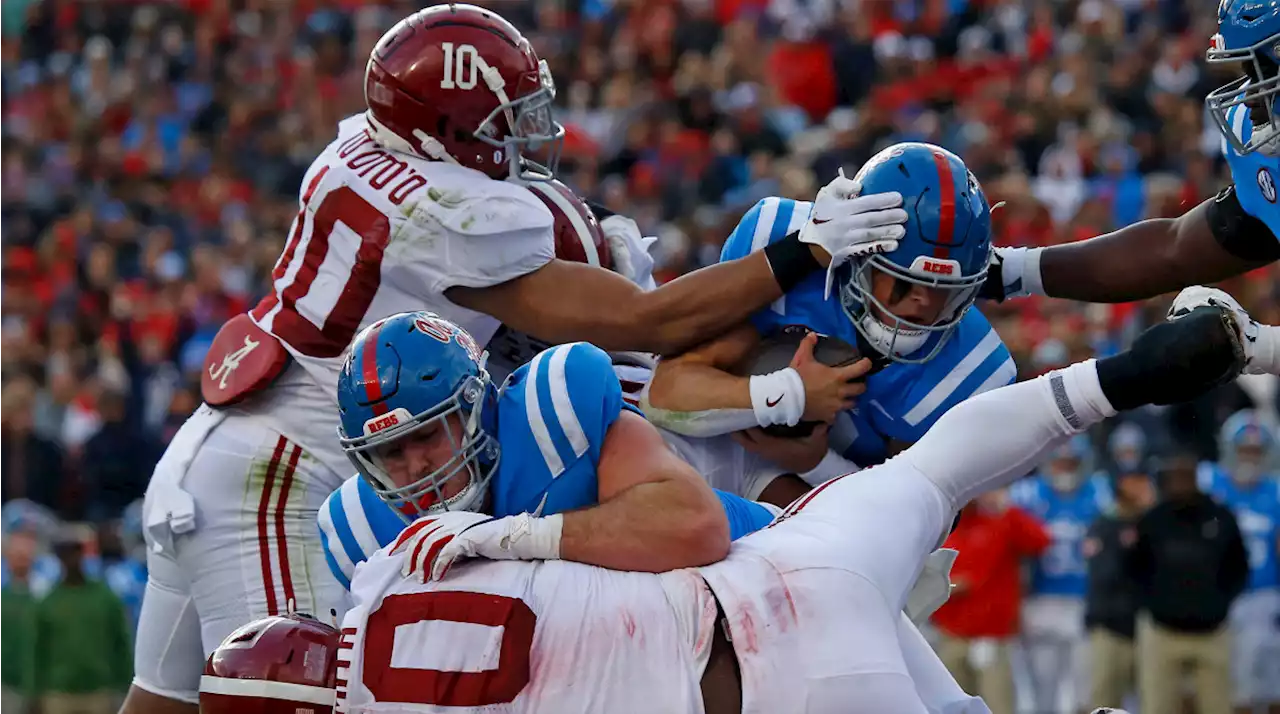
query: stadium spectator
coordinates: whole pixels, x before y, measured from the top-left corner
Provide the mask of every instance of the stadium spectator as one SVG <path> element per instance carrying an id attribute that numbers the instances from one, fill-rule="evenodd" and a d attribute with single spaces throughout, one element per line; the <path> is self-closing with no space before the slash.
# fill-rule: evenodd
<path id="1" fill-rule="evenodd" d="M 1197 483 L 1197 459 L 1185 452 L 1162 461 L 1158 474 L 1160 501 L 1139 519 L 1136 540 L 1126 559 L 1126 573 L 1136 589 L 1141 615 L 1137 629 L 1139 687 L 1143 710 L 1170 712 L 1178 710 L 1183 692 L 1174 684 L 1182 681 L 1182 669 L 1191 669 L 1196 714 L 1230 714 L 1231 706 L 1230 640 L 1226 623 L 1231 602 L 1244 590 L 1249 575 L 1247 554 L 1236 520 L 1230 511 L 1199 490 Z"/>
<path id="2" fill-rule="evenodd" d="M 1138 599 L 1131 580 L 1124 572 L 1127 553 L 1137 540 L 1137 521 L 1154 501 L 1155 495 L 1152 479 L 1140 462 L 1131 462 L 1123 453 L 1115 458 L 1119 470 L 1112 474 L 1114 496 L 1113 507 L 1092 522 L 1084 543 L 1088 585 L 1086 597 L 1085 623 L 1089 638 L 1090 682 L 1088 702 L 1120 704 L 1137 689 L 1134 642 L 1138 609 Z"/>
<path id="3" fill-rule="evenodd" d="M 32 690 L 34 673 L 32 669 L 34 650 L 36 600 L 31 585 L 32 572 L 39 549 L 37 534 L 29 529 L 15 529 L 5 533 L 3 547 L 5 567 L 5 582 L 0 588 L 0 657 L 3 663 L 0 667 L 0 711 L 4 714 L 25 714 Z"/>
<path id="4" fill-rule="evenodd" d="M 1019 508 L 1010 506 L 1007 492 L 1002 490 L 982 495 L 968 506 L 944 546 L 960 551 L 950 575 L 954 588 L 950 599 L 931 619 L 941 635 L 938 653 L 963 690 L 983 698 L 994 714 L 1012 714 L 1015 710 L 1015 692 L 1010 657 L 1011 640 L 1018 634 L 1022 592 L 1020 573 L 1023 560 L 1039 556 L 1050 545 L 1050 536 L 1041 523 Z"/>
<path id="5" fill-rule="evenodd" d="M 106 584 L 86 577 L 82 564 L 85 544 L 81 533 L 75 530 L 60 533 L 53 547 L 62 567 L 63 578 L 36 606 L 34 655 L 30 661 L 34 669 L 33 692 L 39 698 L 42 714 L 109 714 L 115 710 L 132 678 L 132 639 L 123 605 Z"/>

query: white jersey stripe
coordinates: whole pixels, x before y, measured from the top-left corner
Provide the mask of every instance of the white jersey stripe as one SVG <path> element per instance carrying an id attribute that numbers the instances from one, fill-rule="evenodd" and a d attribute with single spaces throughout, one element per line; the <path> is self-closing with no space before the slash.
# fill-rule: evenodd
<path id="1" fill-rule="evenodd" d="M 564 465 L 557 451 L 544 418 L 537 391 L 537 375 L 547 352 L 544 351 L 535 356 L 529 367 L 526 377 L 525 394 L 526 417 L 540 452 L 553 478 L 558 476 L 564 471 Z"/>
<path id="2" fill-rule="evenodd" d="M 553 348 L 548 369 L 548 378 L 552 400 L 556 416 L 565 435 L 573 449 L 575 457 L 581 457 L 589 449 L 589 442 L 575 411 L 569 394 L 566 372 L 566 362 L 573 348 L 580 342 Z"/>
<path id="3" fill-rule="evenodd" d="M 975 396 L 990 390 L 1005 386 L 1016 376 L 1017 370 L 1013 358 L 1009 357 L 969 396 Z"/>
<path id="4" fill-rule="evenodd" d="M 994 330 L 990 330 L 984 338 L 942 379 L 913 407 L 904 415 L 904 421 L 913 426 L 917 425 L 930 415 L 958 389 L 961 384 L 1002 344 L 1000 338 Z"/>
<path id="5" fill-rule="evenodd" d="M 379 545 L 366 516 L 359 494 L 359 479 L 348 479 L 340 488 L 341 505 L 346 517 L 347 524 L 351 531 L 360 550 L 366 558 L 370 556 L 379 549 Z"/>
<path id="6" fill-rule="evenodd" d="M 777 216 L 780 199 L 771 197 L 763 200 L 758 218 L 752 238 L 752 252 L 761 250 L 768 245 L 770 236 Z"/>
<path id="7" fill-rule="evenodd" d="M 597 248 L 594 242 L 590 237 L 591 233 L 584 219 L 575 206 L 569 202 L 562 192 L 550 184 L 543 182 L 530 182 L 527 187 L 548 199 L 557 206 L 570 222 L 584 251 L 588 264 L 597 267 L 601 265 Z"/>
<path id="8" fill-rule="evenodd" d="M 784 236 L 800 230 L 807 221 L 810 215 L 812 207 L 812 203 L 807 202 L 795 201 L 791 214 L 789 223 L 784 234 Z M 776 313 L 780 315 L 786 315 L 786 296 L 785 294 L 771 304 L 771 309 Z"/>

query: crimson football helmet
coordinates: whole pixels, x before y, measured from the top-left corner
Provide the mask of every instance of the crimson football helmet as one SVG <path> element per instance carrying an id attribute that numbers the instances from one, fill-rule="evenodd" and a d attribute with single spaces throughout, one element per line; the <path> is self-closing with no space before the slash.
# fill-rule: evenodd
<path id="1" fill-rule="evenodd" d="M 562 260 L 584 263 L 613 271 L 613 262 L 609 244 L 592 209 L 566 185 L 557 180 L 531 182 L 526 185 L 550 210 L 554 218 L 555 248 L 556 257 Z"/>
<path id="2" fill-rule="evenodd" d="M 337 657 L 341 638 L 339 630 L 306 615 L 289 614 L 264 618 L 242 626 L 226 638 L 208 658 L 200 685 L 199 705 L 201 714 L 332 714 L 336 700 Z"/>
<path id="3" fill-rule="evenodd" d="M 477 169 L 493 178 L 518 177 L 528 180 L 545 180 L 553 177 L 565 129 L 553 119 L 554 82 L 545 61 L 539 59 L 528 40 L 514 26 L 493 11 L 466 4 L 452 3 L 428 7 L 400 21 L 380 39 L 372 52 L 366 69 L 365 96 L 373 138 L 389 148 Z M 524 149 L 547 149 L 547 165 L 537 165 L 521 155 Z"/>

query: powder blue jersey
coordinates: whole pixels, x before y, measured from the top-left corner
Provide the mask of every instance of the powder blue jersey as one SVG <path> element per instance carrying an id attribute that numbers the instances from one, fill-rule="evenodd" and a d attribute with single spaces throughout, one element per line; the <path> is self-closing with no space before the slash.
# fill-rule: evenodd
<path id="1" fill-rule="evenodd" d="M 1228 473 L 1219 465 L 1202 464 L 1199 473 L 1202 489 L 1209 493 L 1232 511 L 1236 518 L 1248 553 L 1250 569 L 1249 591 L 1280 588 L 1280 561 L 1277 556 L 1278 539 L 1280 539 L 1280 476 L 1272 472 L 1250 485 L 1244 486 L 1231 479 Z"/>
<path id="2" fill-rule="evenodd" d="M 1008 349 L 980 311 L 973 307 L 967 311 L 945 345 L 933 359 L 921 364 L 893 363 L 867 378 L 867 389 L 853 409 L 839 416 L 830 433 L 831 447 L 863 467 L 880 463 L 888 457 L 890 439 L 913 444 L 950 408 L 969 397 L 1013 382 L 1017 371 Z M 802 325 L 814 331 L 839 338 L 851 344 L 858 344 L 858 332 L 840 305 L 836 288 L 830 298 L 824 299 L 825 274 L 814 273 L 768 307 L 754 314 L 750 320 L 763 336 L 789 325 Z M 774 197 L 761 200 L 744 215 L 722 248 L 721 261 L 741 258 L 800 229 L 809 216 L 813 203 Z"/>
<path id="3" fill-rule="evenodd" d="M 1072 493 L 1062 493 L 1052 488 L 1045 476 L 1037 474 L 1015 483 L 1010 489 L 1010 500 L 1043 522 L 1052 539 L 1049 547 L 1035 563 L 1030 594 L 1041 595 L 1058 595 L 1084 598 L 1086 590 L 1086 561 L 1084 553 L 1084 539 L 1091 525 L 1113 502 L 1112 492 L 1106 479 L 1100 475 L 1087 479 Z"/>
<path id="4" fill-rule="evenodd" d="M 523 513 L 550 515 L 597 504 L 598 486 L 596 469 L 606 434 L 624 409 L 640 413 L 625 401 L 609 355 L 589 343 L 573 343 L 549 348 L 515 371 L 504 386 L 497 403 L 496 434 L 502 450 L 498 467 L 489 484 L 493 516 L 501 517 Z M 356 565 L 395 539 L 406 525 L 403 519 L 376 495 L 370 485 L 360 476 L 352 476 L 321 507 L 318 520 L 329 566 L 335 577 L 348 587 Z M 772 516 L 763 506 L 720 492 L 735 538 L 770 523 Z"/>
<path id="5" fill-rule="evenodd" d="M 1270 156 L 1259 150 L 1246 155 L 1238 154 L 1224 136 L 1222 140 L 1223 153 L 1231 172 L 1238 199 L 1245 212 L 1263 222 L 1271 231 L 1273 238 L 1280 236 L 1280 212 L 1277 208 L 1277 183 L 1280 179 L 1280 157 Z M 1253 129 L 1247 105 L 1241 104 L 1229 109 L 1227 115 L 1231 129 L 1244 142 L 1248 141 Z"/>

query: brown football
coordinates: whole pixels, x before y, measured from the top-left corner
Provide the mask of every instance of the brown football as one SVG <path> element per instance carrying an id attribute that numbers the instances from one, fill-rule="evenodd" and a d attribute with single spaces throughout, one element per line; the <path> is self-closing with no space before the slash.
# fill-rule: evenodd
<path id="1" fill-rule="evenodd" d="M 744 362 L 743 376 L 750 376 L 768 374 L 788 366 L 800 344 L 809 330 L 803 326 L 791 325 L 764 337 L 756 349 Z M 837 337 L 820 335 L 814 350 L 815 359 L 828 366 L 836 367 L 848 365 L 859 360 L 862 356 L 858 348 Z M 819 422 L 803 421 L 794 426 L 776 425 L 764 428 L 765 432 L 778 437 L 803 437 L 811 433 Z"/>

